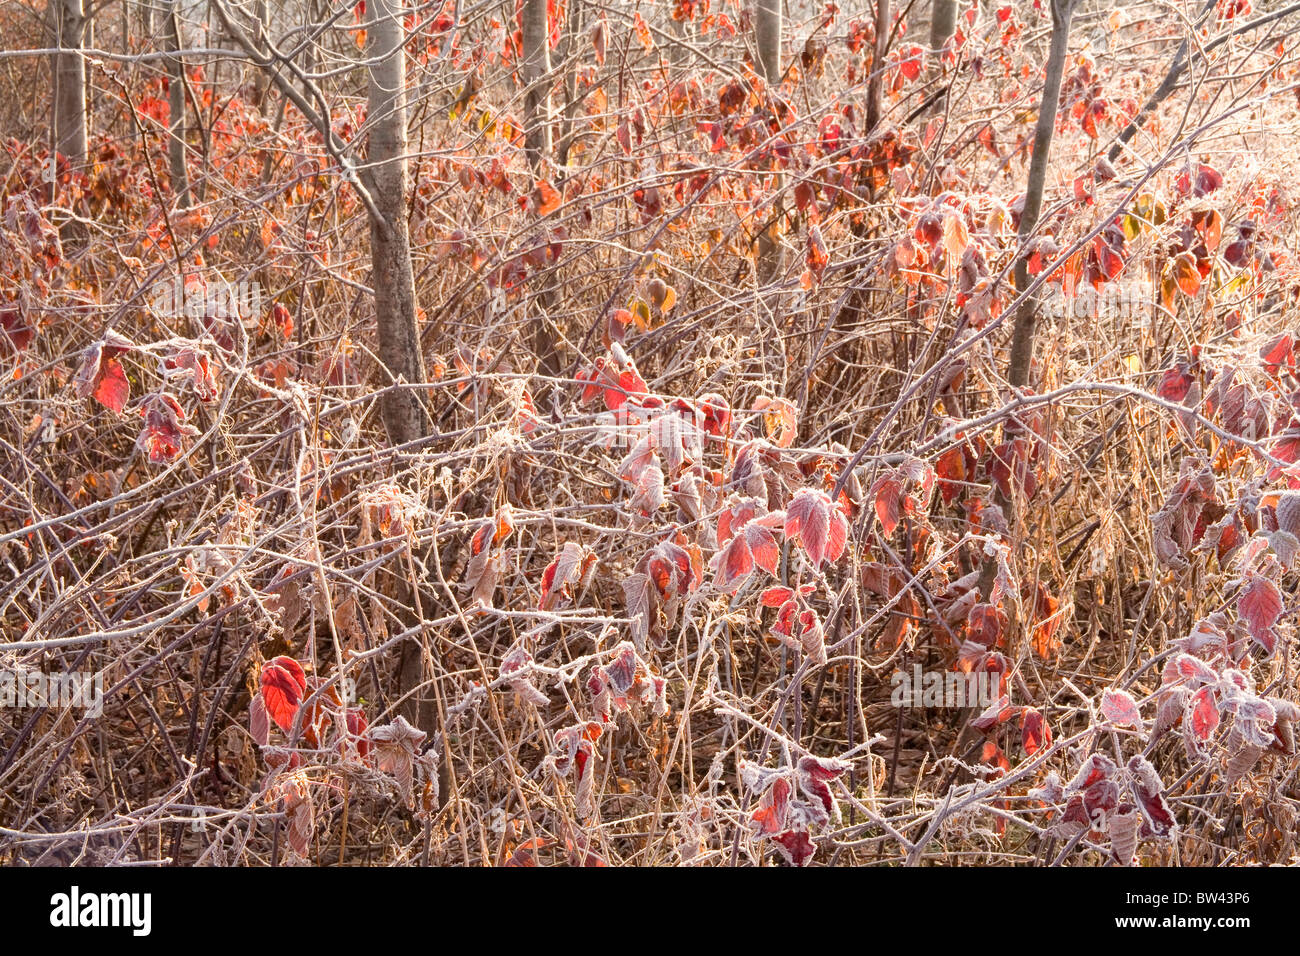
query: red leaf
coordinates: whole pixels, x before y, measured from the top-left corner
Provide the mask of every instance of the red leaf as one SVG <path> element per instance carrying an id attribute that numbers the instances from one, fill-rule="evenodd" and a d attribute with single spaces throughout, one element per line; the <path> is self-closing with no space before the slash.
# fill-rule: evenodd
<path id="1" fill-rule="evenodd" d="M 808 273 L 817 283 L 821 283 L 824 272 L 829 264 L 829 257 L 820 228 L 815 224 L 811 224 L 808 229 L 807 236 L 807 246 L 805 262 Z"/>
<path id="2" fill-rule="evenodd" d="M 1130 726 L 1140 728 L 1142 724 L 1142 720 L 1137 702 L 1131 695 L 1122 690 L 1107 690 L 1103 695 L 1100 708 L 1103 717 L 1109 722 L 1122 726 Z"/>
<path id="3" fill-rule="evenodd" d="M 744 530 L 744 536 L 749 547 L 753 564 L 767 571 L 771 575 L 776 575 L 780 552 L 775 539 L 771 531 L 752 521 Z"/>
<path id="4" fill-rule="evenodd" d="M 1140 755 L 1136 755 L 1128 761 L 1132 791 L 1135 795 L 1151 829 L 1157 837 L 1166 837 L 1177 824 L 1163 796 L 1163 785 L 1154 768 L 1146 758 Z"/>
<path id="5" fill-rule="evenodd" d="M 777 777 L 761 798 L 758 808 L 750 815 L 759 835 L 769 836 L 780 832 L 785 824 L 792 787 L 790 781 L 785 777 Z"/>
<path id="6" fill-rule="evenodd" d="M 753 559 L 747 537 L 741 534 L 733 537 L 730 541 L 713 559 L 717 584 L 724 590 L 733 590 L 753 571 Z"/>
<path id="7" fill-rule="evenodd" d="M 16 302 L 0 303 L 0 355 L 8 354 L 10 350 L 19 351 L 25 350 L 36 334 L 36 328 L 24 318 L 21 306 Z"/>
<path id="8" fill-rule="evenodd" d="M 571 596 L 570 586 L 580 580 L 593 556 L 575 542 L 570 541 L 565 543 L 561 551 L 548 565 L 543 573 L 539 605 L 542 610 L 553 610 L 562 598 L 567 598 Z"/>
<path id="9" fill-rule="evenodd" d="M 1174 402 L 1182 402 L 1187 395 L 1190 388 L 1193 383 L 1193 379 L 1186 362 L 1180 362 L 1165 372 L 1157 389 L 1158 396 L 1166 400 Z"/>
<path id="10" fill-rule="evenodd" d="M 1008 621 L 1006 613 L 997 607 L 983 602 L 972 607 L 967 617 L 967 636 L 969 640 L 988 648 L 1000 644 Z"/>
<path id="11" fill-rule="evenodd" d="M 1195 736 L 1202 741 L 1208 741 L 1220 723 L 1220 716 L 1213 686 L 1205 686 L 1195 693 L 1189 702 L 1192 730 Z"/>
<path id="12" fill-rule="evenodd" d="M 279 656 L 263 665 L 260 678 L 262 698 L 266 712 L 283 731 L 287 732 L 291 729 L 293 722 L 306 691 L 306 678 L 301 666 L 295 659 L 285 656 Z"/>
<path id="13" fill-rule="evenodd" d="M 129 397 L 129 385 L 122 367 L 115 357 L 135 347 L 132 343 L 110 329 L 106 331 L 104 339 L 85 350 L 75 384 L 78 394 L 83 398 L 93 397 L 112 410 L 120 413 Z"/>
<path id="14" fill-rule="evenodd" d="M 1293 340 L 1290 333 L 1283 332 L 1270 339 L 1259 351 L 1259 355 L 1267 372 L 1271 375 L 1276 374 L 1284 363 L 1292 367 L 1296 364 L 1293 349 Z"/>
<path id="15" fill-rule="evenodd" d="M 775 586 L 765 590 L 760 597 L 760 602 L 763 606 L 770 607 L 779 607 L 792 599 L 795 593 L 791 588 L 782 586 Z"/>
<path id="16" fill-rule="evenodd" d="M 985 732 L 1019 716 L 1024 712 L 1025 708 L 1010 705 L 1008 696 L 1003 695 L 999 700 L 971 720 L 971 726 L 978 730 Z"/>
<path id="17" fill-rule="evenodd" d="M 269 720 L 263 697 L 260 693 L 253 697 L 250 707 L 249 721 L 250 727 L 250 733 L 256 743 L 260 746 L 265 746 L 269 740 Z"/>
<path id="18" fill-rule="evenodd" d="M 903 56 L 900 62 L 900 70 L 906 79 L 914 81 L 920 76 L 923 63 L 924 51 L 922 47 L 914 45 L 902 50 Z"/>
<path id="19" fill-rule="evenodd" d="M 147 396 L 139 410 L 145 424 L 137 440 L 137 447 L 146 453 L 149 461 L 156 464 L 172 462 L 180 455 L 185 437 L 199 435 L 199 430 L 185 423 L 186 415 L 179 403 L 170 393 L 161 392 Z"/>
<path id="20" fill-rule="evenodd" d="M 1041 658 L 1046 659 L 1061 648 L 1060 641 L 1056 636 L 1062 617 L 1058 614 L 1059 600 L 1048 593 L 1046 587 L 1039 581 L 1037 588 L 1035 607 L 1037 623 L 1034 628 L 1032 640 L 1032 647 Z"/>
<path id="21" fill-rule="evenodd" d="M 797 537 L 815 568 L 820 566 L 824 560 L 837 561 L 846 546 L 848 528 L 847 519 L 826 493 L 818 490 L 805 488 L 796 493 L 786 510 L 785 534 L 789 537 Z"/>
<path id="22" fill-rule="evenodd" d="M 130 387 L 124 371 L 119 361 L 115 359 L 108 359 L 104 364 L 93 396 L 112 411 L 121 413 L 129 397 Z"/>
<path id="23" fill-rule="evenodd" d="M 806 829 L 786 831 L 773 839 L 783 856 L 788 862 L 797 867 L 803 867 L 814 853 L 815 847 Z"/>
<path id="24" fill-rule="evenodd" d="M 833 795 L 828 783 L 840 776 L 848 769 L 848 764 L 840 760 L 808 755 L 800 758 L 796 766 L 801 790 L 810 798 L 818 802 L 829 818 L 837 817 L 838 813 Z"/>
<path id="25" fill-rule="evenodd" d="M 370 753 L 371 744 L 367 734 L 368 724 L 361 708 L 349 708 L 346 713 L 346 724 L 348 737 L 354 740 L 358 755 L 364 760 Z M 340 748 L 344 742 L 340 740 Z"/>
<path id="26" fill-rule="evenodd" d="M 1188 654 L 1181 654 L 1170 664 L 1161 682 L 1167 685 L 1184 680 L 1190 680 L 1203 684 L 1216 682 L 1219 676 L 1207 665 L 1199 659 Z"/>
<path id="27" fill-rule="evenodd" d="M 1026 754 L 1032 756 L 1045 746 L 1050 746 L 1052 739 L 1051 731 L 1040 711 L 1034 708 L 1027 708 L 1024 712 L 1021 725 L 1022 739 L 1022 744 Z"/>
<path id="28" fill-rule="evenodd" d="M 903 492 L 903 484 L 900 476 L 896 474 L 887 474 L 876 481 L 869 494 L 874 500 L 876 513 L 886 537 L 890 536 L 899 523 L 901 515 L 901 500 Z"/>
<path id="29" fill-rule="evenodd" d="M 983 746 L 981 757 L 982 762 L 999 767 L 1006 772 L 1010 769 L 1010 764 L 1004 753 L 994 740 L 987 740 Z"/>
<path id="30" fill-rule="evenodd" d="M 1256 574 L 1251 574 L 1237 601 L 1238 614 L 1247 625 L 1253 638 L 1263 646 L 1266 652 L 1272 653 L 1276 638 L 1273 626 L 1281 615 L 1283 608 L 1281 592 L 1272 580 Z"/>

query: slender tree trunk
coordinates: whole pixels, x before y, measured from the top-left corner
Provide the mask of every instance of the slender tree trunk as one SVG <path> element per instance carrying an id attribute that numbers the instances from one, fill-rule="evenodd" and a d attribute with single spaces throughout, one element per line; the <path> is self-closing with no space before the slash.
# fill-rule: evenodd
<path id="1" fill-rule="evenodd" d="M 426 377 L 419 341 L 407 215 L 406 120 L 405 64 L 401 46 L 403 28 L 401 0 L 373 0 L 373 16 L 368 26 L 370 69 L 368 112 L 370 123 L 368 184 L 383 222 L 371 217 L 370 230 L 375 305 L 378 319 L 379 357 L 394 381 L 421 384 Z M 396 445 L 418 440 L 429 434 L 429 417 L 419 392 L 411 388 L 385 392 L 382 407 L 383 420 L 391 442 Z"/>
<path id="2" fill-rule="evenodd" d="M 871 74 L 868 84 L 866 111 L 866 129 L 868 134 L 875 130 L 881 117 L 884 70 L 889 46 L 891 14 L 890 0 L 876 0 L 875 37 Z"/>
<path id="3" fill-rule="evenodd" d="M 255 39 L 259 46 L 264 44 L 269 33 L 269 9 L 267 0 L 256 0 L 254 7 L 256 23 L 255 27 L 258 31 Z M 262 108 L 270 83 L 265 71 L 257 70 L 255 76 L 252 100 L 255 107 Z"/>
<path id="4" fill-rule="evenodd" d="M 562 131 L 555 147 L 556 162 L 563 169 L 568 165 L 568 157 L 578 126 L 576 120 L 584 101 L 578 90 L 578 77 L 581 60 L 577 59 L 571 65 L 564 76 L 565 100 Z M 584 10 L 582 0 L 569 0 L 562 59 L 567 61 L 584 40 L 582 27 Z"/>
<path id="5" fill-rule="evenodd" d="M 934 0 L 932 7 L 932 13 L 929 46 L 937 55 L 955 33 L 957 9 L 957 0 Z"/>
<path id="6" fill-rule="evenodd" d="M 84 0 L 50 0 L 49 16 L 58 48 L 68 51 L 53 54 L 54 102 L 54 146 L 72 166 L 79 167 L 85 163 L 87 151 L 86 81 L 85 59 L 82 53 L 87 22 Z"/>
<path id="7" fill-rule="evenodd" d="M 522 76 L 525 86 L 526 131 L 525 148 L 536 178 L 544 178 L 546 165 L 552 157 L 552 127 L 550 111 L 551 64 L 549 50 L 548 0 L 524 0 L 522 12 L 523 71 Z M 562 369 L 557 346 L 558 336 L 549 316 L 554 302 L 553 288 L 549 285 L 533 297 L 528 332 L 531 348 L 538 360 L 541 372 L 551 378 L 557 377 Z M 567 141 L 564 145 L 567 160 Z"/>
<path id="8" fill-rule="evenodd" d="M 1036 126 L 1025 197 L 1018 230 L 1019 250 L 1014 272 L 1017 291 L 1022 292 L 1029 286 L 1028 261 L 1023 249 L 1036 228 L 1040 213 L 1049 153 L 1053 134 L 1068 43 L 1068 36 L 1075 0 L 1051 0 L 1052 28 L 1044 87 Z M 1009 384 L 1017 390 L 1028 384 L 1033 358 L 1033 344 L 1039 308 L 1037 297 L 1031 296 L 1022 300 L 1016 311 L 1008 374 Z M 981 569 L 980 590 L 987 601 L 991 594 L 998 565 L 993 558 L 985 558 Z M 994 494 L 995 503 L 1002 508 L 1009 525 L 1014 519 L 1008 510 L 1009 500 L 998 488 Z M 1014 436 L 1022 428 L 1015 419 L 1010 419 L 1004 429 L 1004 438 Z"/>
<path id="9" fill-rule="evenodd" d="M 379 215 L 369 218 L 374 297 L 377 316 L 379 357 L 392 383 L 423 384 L 427 378 L 420 346 L 408 221 L 407 122 L 403 0 L 368 0 L 373 14 L 367 25 L 370 66 L 368 113 L 371 124 L 365 180 Z M 436 690 L 432 697 L 420 690 L 427 681 L 425 640 L 414 637 L 401 645 L 398 680 L 402 716 L 432 737 L 439 726 Z M 380 409 L 390 443 L 397 446 L 431 435 L 432 425 L 424 399 L 418 389 L 402 388 L 385 391 Z M 399 569 L 394 569 L 397 601 L 402 609 L 399 617 L 407 628 L 418 624 L 416 583 Z M 440 767 L 440 800 L 447 800 L 449 762 L 445 741 Z"/>
<path id="10" fill-rule="evenodd" d="M 782 78 L 781 51 L 782 15 L 782 0 L 755 0 L 754 29 L 758 71 L 770 89 L 776 90 Z M 757 238 L 757 279 L 765 284 L 776 278 L 782 270 L 783 258 L 781 245 L 778 238 L 778 228 L 783 207 L 779 197 L 773 206 L 769 224 Z M 773 190 L 779 196 L 784 186 L 784 176 L 777 175 Z"/>
<path id="11" fill-rule="evenodd" d="M 190 201 L 186 162 L 186 108 L 184 64 L 182 58 L 177 54 L 181 47 L 181 32 L 179 20 L 179 0 L 172 0 L 164 15 L 163 30 L 165 49 L 170 54 L 165 60 L 165 68 L 168 75 L 169 126 L 168 153 L 172 191 L 179 208 L 188 208 Z"/>
<path id="12" fill-rule="evenodd" d="M 1024 204 L 1020 219 L 1018 236 L 1022 252 L 1025 243 L 1033 233 L 1038 223 L 1067 50 L 1070 25 L 1075 0 L 1051 0 L 1052 29 L 1044 88 L 1035 133 Z M 1026 297 L 1017 308 L 1007 381 L 1015 388 L 1024 387 L 1028 382 L 1033 356 L 1033 343 L 1039 305 L 1035 297 Z M 1013 270 L 1017 291 L 1023 291 L 1029 284 L 1027 256 L 1021 254 Z"/>
<path id="13" fill-rule="evenodd" d="M 543 159 L 550 157 L 551 148 L 550 99 L 549 95 L 550 81 L 546 79 L 551 69 L 549 53 L 547 0 L 524 0 L 522 14 L 523 66 L 522 77 L 526 85 L 525 102 L 527 125 L 525 144 L 530 163 L 536 168 Z"/>
<path id="14" fill-rule="evenodd" d="M 782 0 L 756 0 L 755 35 L 759 72 L 771 87 L 779 83 L 782 75 L 781 58 Z"/>

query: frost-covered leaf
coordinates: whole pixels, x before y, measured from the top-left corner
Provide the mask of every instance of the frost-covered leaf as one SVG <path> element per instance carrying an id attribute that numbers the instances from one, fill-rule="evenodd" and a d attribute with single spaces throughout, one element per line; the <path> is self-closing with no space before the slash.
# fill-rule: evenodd
<path id="1" fill-rule="evenodd" d="M 1100 708 L 1103 717 L 1108 721 L 1116 725 L 1140 728 L 1143 725 L 1139 707 L 1135 699 L 1125 691 L 1108 689 L 1103 695 Z"/>

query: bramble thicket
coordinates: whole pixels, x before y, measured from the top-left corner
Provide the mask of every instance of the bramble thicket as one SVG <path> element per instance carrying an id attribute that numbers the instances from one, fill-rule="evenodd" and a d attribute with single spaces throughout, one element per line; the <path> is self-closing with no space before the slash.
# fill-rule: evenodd
<path id="1" fill-rule="evenodd" d="M 0 21 L 0 697 L 0 863 L 243 865 L 1235 865 L 1300 862 L 1295 621 L 1300 529 L 1299 326 L 1300 4 L 1244 0 L 1108 4 L 1090 0 L 673 0 L 124 0 L 7 0 Z M 102 714 L 72 705 L 16 706 L 13 688 L 31 674 L 99 674 Z M 992 705 L 945 696 L 991 673 Z M 926 674 L 925 695 L 891 700 L 896 675 Z"/>

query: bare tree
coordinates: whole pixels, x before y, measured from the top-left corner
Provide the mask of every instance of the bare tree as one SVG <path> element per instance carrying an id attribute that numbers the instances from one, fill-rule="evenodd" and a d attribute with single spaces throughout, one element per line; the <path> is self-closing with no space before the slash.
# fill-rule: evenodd
<path id="1" fill-rule="evenodd" d="M 782 0 L 755 0 L 755 42 L 759 72 L 770 87 L 775 88 L 780 84 L 782 77 L 781 56 Z M 776 226 L 782 215 L 779 198 L 767 225 L 758 238 L 758 274 L 761 281 L 769 281 L 780 272 L 783 258 L 781 245 L 776 236 Z"/>
<path id="2" fill-rule="evenodd" d="M 401 0 L 375 0 L 368 29 L 370 67 L 368 113 L 370 120 L 369 165 L 363 174 L 373 195 L 378 214 L 370 219 L 374 298 L 378 321 L 379 352 L 382 363 L 395 381 L 418 385 L 427 379 L 419 341 L 407 214 L 408 192 L 405 69 Z M 430 420 L 418 390 L 393 388 L 384 394 L 383 417 L 390 439 L 395 445 L 415 441 L 429 434 Z"/>
<path id="3" fill-rule="evenodd" d="M 1075 0 L 1051 0 L 1052 28 L 1045 80 L 1035 132 L 1024 203 L 1019 224 L 1020 254 L 1014 269 L 1016 288 L 1022 291 L 1029 285 L 1028 258 L 1025 254 L 1025 244 L 1036 228 L 1040 212 L 1048 159 L 1055 125 L 1071 21 Z M 1012 387 L 1019 388 L 1027 384 L 1032 361 L 1033 343 L 1038 314 L 1038 301 L 1033 297 L 1025 297 L 1016 311 L 1008 378 Z"/>
<path id="4" fill-rule="evenodd" d="M 85 163 L 87 151 L 86 77 L 85 59 L 82 52 L 88 19 L 84 0 L 49 0 L 47 15 L 60 52 L 53 55 L 52 72 L 54 83 L 54 98 L 53 136 L 55 148 L 75 167 Z"/>
<path id="5" fill-rule="evenodd" d="M 755 35 L 759 72 L 771 86 L 779 82 L 782 74 L 781 65 L 782 0 L 756 0 Z"/>
<path id="6" fill-rule="evenodd" d="M 884 66 L 889 47 L 891 11 L 890 0 L 876 0 L 875 37 L 871 76 L 868 85 L 866 112 L 866 128 L 869 134 L 880 121 L 884 74 Z"/>
<path id="7" fill-rule="evenodd" d="M 550 113 L 551 66 L 549 48 L 549 24 L 547 0 L 524 0 L 522 12 L 523 71 L 522 75 L 525 86 L 526 131 L 525 142 L 528 158 L 536 176 L 542 177 L 545 165 L 552 158 L 552 127 Z M 534 313 L 529 322 L 530 345 L 545 375 L 556 377 L 560 371 L 560 362 L 556 344 L 557 336 L 548 316 L 553 302 L 552 288 L 540 290 L 533 303 Z"/>
<path id="8" fill-rule="evenodd" d="M 934 0 L 932 7 L 932 13 L 929 46 L 933 51 L 940 51 L 954 34 L 956 24 L 957 4 L 956 0 Z"/>
<path id="9" fill-rule="evenodd" d="M 368 28 L 369 85 L 368 112 L 370 123 L 368 166 L 361 174 L 374 198 L 376 213 L 370 217 L 371 256 L 380 360 L 395 383 L 418 384 L 427 380 L 418 331 L 408 218 L 408 194 L 406 78 L 402 0 L 373 0 Z M 431 420 L 419 390 L 408 388 L 390 388 L 383 395 L 382 414 L 390 442 L 399 445 L 419 440 L 431 433 Z M 406 641 L 402 646 L 399 675 L 399 695 L 408 695 L 402 707 L 409 720 L 431 735 L 436 717 L 429 702 L 417 693 L 425 678 L 425 650 L 422 642 Z M 414 583 L 398 574 L 397 589 L 407 623 L 417 621 Z"/>
<path id="10" fill-rule="evenodd" d="M 320 131 L 327 151 L 343 168 L 345 177 L 359 194 L 367 210 L 371 244 L 372 286 L 377 319 L 379 359 L 388 381 L 381 400 L 381 414 L 390 443 L 396 446 L 418 441 L 432 433 L 432 423 L 425 402 L 416 387 L 427 380 L 419 337 L 408 219 L 407 104 L 402 0 L 370 0 L 367 31 L 369 147 L 367 167 L 357 171 L 345 154 L 346 146 L 331 128 L 327 113 L 312 104 L 325 102 L 308 75 L 272 43 L 263 30 L 255 40 L 228 12 L 221 0 L 212 4 L 228 33 L 268 75 L 286 99 L 294 104 Z M 424 681 L 426 650 L 422 641 L 404 641 L 399 665 L 398 689 L 403 716 L 432 735 L 436 718 L 435 703 L 417 694 Z M 396 572 L 395 586 L 404 621 L 410 627 L 418 622 L 417 589 L 404 573 Z"/>
<path id="11" fill-rule="evenodd" d="M 549 158 L 551 149 L 550 99 L 549 95 L 551 67 L 549 53 L 549 35 L 547 0 L 524 0 L 522 14 L 523 66 L 522 74 L 525 85 L 525 106 L 527 117 L 526 146 L 530 161 L 535 167 L 545 158 Z"/>
<path id="12" fill-rule="evenodd" d="M 164 15 L 163 40 L 168 56 L 165 63 L 168 81 L 169 124 L 168 147 L 169 168 L 173 193 L 180 208 L 187 208 L 190 204 L 188 177 L 186 167 L 186 105 L 184 64 L 178 53 L 182 45 L 182 34 L 179 18 L 179 0 L 171 0 Z"/>

